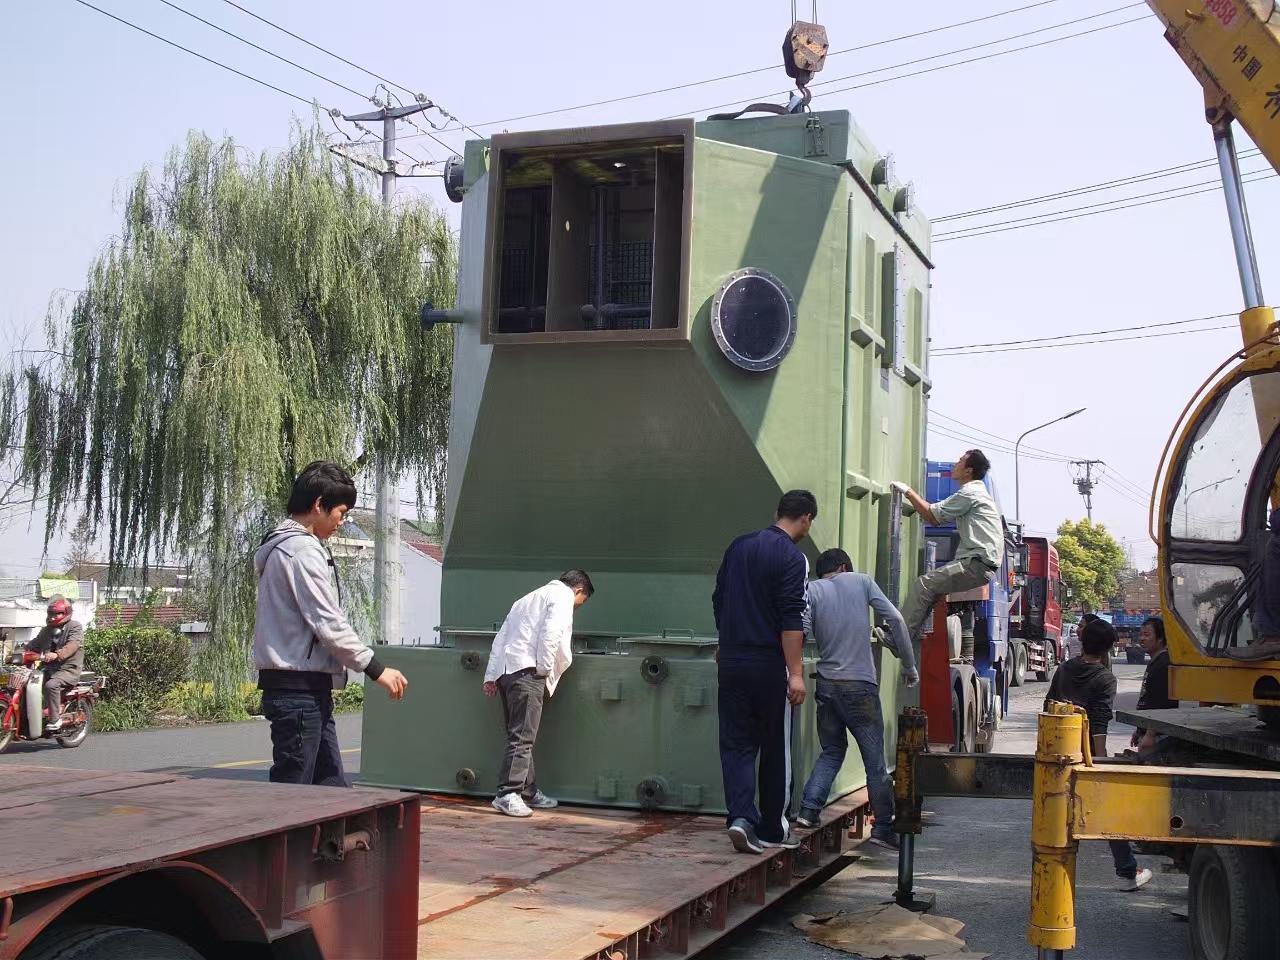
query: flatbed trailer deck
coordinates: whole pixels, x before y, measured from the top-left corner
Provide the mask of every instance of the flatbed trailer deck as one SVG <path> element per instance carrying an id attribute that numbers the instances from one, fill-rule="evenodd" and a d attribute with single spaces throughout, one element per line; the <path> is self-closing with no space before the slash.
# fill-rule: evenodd
<path id="1" fill-rule="evenodd" d="M 503 817 L 482 801 L 428 795 L 422 799 L 418 957 L 439 960 L 484 957 L 493 960 L 638 960 L 642 957 L 691 955 L 713 943 L 795 888 L 824 879 L 852 861 L 847 854 L 848 833 L 863 834 L 867 796 L 862 789 L 828 806 L 818 831 L 796 831 L 803 839 L 801 849 L 754 856 L 733 852 L 721 817 L 563 806 L 526 820 Z"/>
<path id="2" fill-rule="evenodd" d="M 1117 720 L 1196 744 L 1209 750 L 1238 755 L 1269 763 L 1280 763 L 1280 733 L 1265 726 L 1256 716 L 1238 708 L 1217 706 L 1168 709 L 1141 712 L 1119 711 L 1115 713 Z"/>
<path id="3" fill-rule="evenodd" d="M 313 787 L 207 779 L 152 773 L 117 773 L 15 764 L 0 771 L 0 960 L 16 960 L 40 933 L 59 924 L 89 924 L 157 929 L 198 949 L 208 960 L 320 956 L 328 960 L 410 960 L 417 952 L 418 798 L 386 790 Z"/>

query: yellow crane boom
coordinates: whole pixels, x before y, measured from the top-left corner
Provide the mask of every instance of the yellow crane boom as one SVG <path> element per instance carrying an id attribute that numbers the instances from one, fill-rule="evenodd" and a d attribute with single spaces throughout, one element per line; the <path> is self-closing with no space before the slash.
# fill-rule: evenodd
<path id="1" fill-rule="evenodd" d="M 1224 111 L 1240 122 L 1271 165 L 1280 171 L 1280 5 L 1274 0 L 1208 0 L 1189 3 L 1185 0 L 1146 0 L 1166 29 L 1166 37 L 1204 87 L 1208 121 L 1213 124 Z"/>

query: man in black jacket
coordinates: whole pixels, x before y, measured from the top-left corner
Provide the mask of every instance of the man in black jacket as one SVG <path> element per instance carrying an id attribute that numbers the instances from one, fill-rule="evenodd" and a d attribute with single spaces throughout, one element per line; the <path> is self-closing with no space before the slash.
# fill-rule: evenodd
<path id="1" fill-rule="evenodd" d="M 50 712 L 50 721 L 46 728 L 54 732 L 61 728 L 62 692 L 78 683 L 83 670 L 84 656 L 83 640 L 84 634 L 83 626 L 72 619 L 73 605 L 61 595 L 53 597 L 48 606 L 46 624 L 27 645 L 26 650 L 42 654 L 45 665 L 44 697 Z"/>
<path id="2" fill-rule="evenodd" d="M 781 497 L 773 526 L 736 538 L 723 555 L 712 600 L 719 637 L 717 654 L 719 741 L 730 840 L 739 852 L 759 854 L 766 847 L 797 847 L 800 842 L 790 834 L 786 813 L 791 791 L 790 728 L 792 706 L 802 703 L 806 692 L 802 661 L 803 631 L 808 563 L 796 544 L 805 538 L 818 511 L 815 497 L 806 490 L 793 490 Z M 756 808 L 757 758 L 760 805 Z"/>
<path id="3" fill-rule="evenodd" d="M 1080 631 L 1081 655 L 1064 662 L 1054 674 L 1045 703 L 1052 701 L 1072 703 L 1084 709 L 1088 716 L 1093 753 L 1098 756 L 1107 756 L 1107 728 L 1112 717 L 1117 680 L 1105 662 L 1116 641 L 1116 633 L 1111 624 L 1097 618 L 1082 623 Z M 1128 840 L 1109 841 L 1120 890 L 1136 891 L 1152 879 L 1150 869 L 1139 868 Z"/>

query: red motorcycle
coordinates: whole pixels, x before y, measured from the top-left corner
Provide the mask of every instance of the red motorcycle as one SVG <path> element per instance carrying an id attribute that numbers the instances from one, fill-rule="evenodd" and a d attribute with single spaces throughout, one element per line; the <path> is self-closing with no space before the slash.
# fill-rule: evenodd
<path id="1" fill-rule="evenodd" d="M 15 651 L 6 658 L 4 667 L 0 669 L 0 753 L 15 740 L 37 741 L 43 739 L 55 739 L 64 749 L 81 746 L 89 733 L 93 711 L 107 678 L 91 672 L 82 672 L 79 682 L 64 692 L 60 727 L 51 730 L 49 710 L 44 703 L 44 676 L 42 654 L 29 651 Z"/>

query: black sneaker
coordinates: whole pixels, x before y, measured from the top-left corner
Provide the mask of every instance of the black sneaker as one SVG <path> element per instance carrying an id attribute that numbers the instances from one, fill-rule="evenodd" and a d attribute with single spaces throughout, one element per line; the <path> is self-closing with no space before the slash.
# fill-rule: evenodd
<path id="1" fill-rule="evenodd" d="M 883 829 L 873 829 L 870 838 L 870 842 L 879 846 L 895 851 L 900 850 L 900 843 L 898 835 L 887 828 Z"/>
<path id="2" fill-rule="evenodd" d="M 762 854 L 764 849 L 756 834 L 754 827 L 745 819 L 739 818 L 734 820 L 728 829 L 729 837 L 735 849 L 741 853 Z"/>
<path id="3" fill-rule="evenodd" d="M 795 817 L 794 821 L 795 825 L 804 829 L 815 829 L 819 827 L 821 822 L 820 817 L 820 812 L 809 808 L 802 808 L 799 814 Z"/>
<path id="4" fill-rule="evenodd" d="M 793 834 L 788 832 L 780 842 L 766 841 L 763 840 L 759 841 L 762 847 L 773 849 L 797 849 L 800 845 L 800 839 Z"/>

